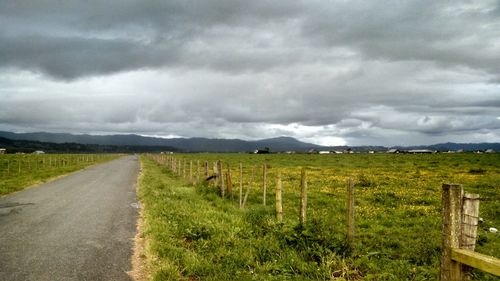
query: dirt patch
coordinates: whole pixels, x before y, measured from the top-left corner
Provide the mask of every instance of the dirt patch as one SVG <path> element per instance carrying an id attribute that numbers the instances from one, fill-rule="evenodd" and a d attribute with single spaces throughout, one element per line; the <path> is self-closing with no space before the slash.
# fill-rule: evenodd
<path id="1" fill-rule="evenodd" d="M 134 280 L 137 281 L 144 281 L 148 280 L 149 273 L 148 267 L 148 263 L 146 253 L 146 240 L 142 232 L 144 222 L 142 209 L 141 209 L 137 225 L 137 233 L 134 239 L 134 246 L 132 260 L 132 270 L 126 273 Z"/>

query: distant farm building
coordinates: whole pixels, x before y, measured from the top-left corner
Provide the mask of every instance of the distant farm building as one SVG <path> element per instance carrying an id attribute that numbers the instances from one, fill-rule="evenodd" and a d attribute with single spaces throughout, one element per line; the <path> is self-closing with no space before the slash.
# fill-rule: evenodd
<path id="1" fill-rule="evenodd" d="M 317 153 L 322 154 L 329 154 L 332 152 L 328 151 L 320 151 Z"/>
<path id="2" fill-rule="evenodd" d="M 254 152 L 254 154 L 269 154 L 270 152 L 270 148 L 268 147 L 263 148 L 265 149 L 256 149 Z"/>
<path id="3" fill-rule="evenodd" d="M 487 153 L 493 153 L 496 152 L 492 149 L 488 149 L 484 152 Z"/>
<path id="4" fill-rule="evenodd" d="M 437 152 L 435 151 L 424 149 L 417 149 L 415 150 L 409 150 L 408 153 L 419 154 L 431 154 Z"/>
<path id="5" fill-rule="evenodd" d="M 45 154 L 45 152 L 43 151 L 37 150 L 39 151 L 35 151 L 31 154 Z"/>
<path id="6" fill-rule="evenodd" d="M 4 148 L 0 148 L 0 154 L 5 154 L 6 153 L 6 149 Z"/>
<path id="7" fill-rule="evenodd" d="M 342 152 L 345 153 L 350 154 L 355 152 L 350 148 L 348 148 Z"/>
<path id="8" fill-rule="evenodd" d="M 402 152 L 398 149 L 390 149 L 386 152 L 389 153 L 400 153 Z"/>

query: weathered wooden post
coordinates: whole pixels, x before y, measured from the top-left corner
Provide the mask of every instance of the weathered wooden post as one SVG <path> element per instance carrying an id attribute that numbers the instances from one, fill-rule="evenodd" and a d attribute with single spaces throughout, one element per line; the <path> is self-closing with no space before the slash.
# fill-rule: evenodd
<path id="1" fill-rule="evenodd" d="M 443 226 L 442 237 L 442 256 L 440 272 L 440 281 L 458 281 L 462 280 L 462 269 L 461 264 L 451 259 L 452 252 L 452 248 L 460 248 L 462 216 L 462 209 L 463 187 L 458 184 L 442 184 L 442 222 Z"/>
<path id="2" fill-rule="evenodd" d="M 187 170 L 186 172 L 187 168 L 187 161 L 185 158 L 183 161 L 183 178 L 186 179 L 187 177 Z"/>
<path id="3" fill-rule="evenodd" d="M 478 224 L 479 220 L 479 208 L 480 198 L 479 194 L 472 194 L 466 193 L 463 197 L 462 217 L 460 249 L 464 249 L 474 251 L 476 242 Z M 470 280 L 471 267 L 462 264 L 462 268 L 464 280 Z"/>
<path id="4" fill-rule="evenodd" d="M 241 208 L 245 208 L 244 207 L 247 201 L 248 197 L 253 185 L 255 171 L 255 167 L 252 167 L 252 171 L 250 180 L 244 197 L 243 202 L 241 206 Z"/>
<path id="5" fill-rule="evenodd" d="M 194 161 L 190 160 L 189 171 L 189 183 L 192 184 L 193 184 L 193 162 Z"/>
<path id="6" fill-rule="evenodd" d="M 231 199 L 235 198 L 234 197 L 233 192 L 233 187 L 232 183 L 231 172 L 230 166 L 228 163 L 227 165 L 226 181 L 227 185 L 227 192 L 231 195 Z"/>
<path id="7" fill-rule="evenodd" d="M 283 218 L 282 199 L 282 183 L 281 172 L 278 172 L 278 174 L 276 188 L 275 193 L 276 191 L 275 197 L 276 195 L 276 201 L 275 205 L 276 209 L 276 217 L 277 223 L 282 223 Z"/>
<path id="8" fill-rule="evenodd" d="M 179 159 L 178 164 L 178 176 L 181 177 L 182 175 L 182 161 L 183 160 Z"/>
<path id="9" fill-rule="evenodd" d="M 243 198 L 242 194 L 243 190 L 243 172 L 242 163 L 240 163 L 239 166 L 239 203 L 240 209 L 242 206 L 242 202 Z"/>
<path id="10" fill-rule="evenodd" d="M 266 206 L 266 200 L 267 188 L 266 184 L 267 180 L 267 166 L 264 162 L 263 167 L 263 205 Z"/>
<path id="11" fill-rule="evenodd" d="M 199 184 L 200 182 L 200 160 L 197 160 L 197 170 L 196 183 Z"/>
<path id="12" fill-rule="evenodd" d="M 209 171 L 208 166 L 208 161 L 204 161 L 204 175 L 205 179 L 208 178 Z"/>
<path id="13" fill-rule="evenodd" d="M 353 245 L 355 229 L 354 226 L 355 222 L 354 203 L 354 186 L 353 181 L 351 177 L 349 177 L 347 183 L 347 200 L 346 204 L 347 214 L 347 242 L 350 247 L 354 246 Z"/>
<path id="14" fill-rule="evenodd" d="M 213 175 L 215 176 L 214 181 L 214 186 L 218 187 L 219 186 L 218 183 L 219 174 L 218 173 L 218 165 L 217 161 L 214 161 L 213 164 Z"/>
<path id="15" fill-rule="evenodd" d="M 305 168 L 302 168 L 301 173 L 301 191 L 300 210 L 300 224 L 304 224 L 306 222 L 307 204 L 307 183 L 306 172 Z"/>
<path id="16" fill-rule="evenodd" d="M 218 163 L 219 179 L 220 186 L 222 199 L 223 198 L 225 197 L 225 186 L 223 169 L 223 165 L 221 161 L 219 159 Z"/>

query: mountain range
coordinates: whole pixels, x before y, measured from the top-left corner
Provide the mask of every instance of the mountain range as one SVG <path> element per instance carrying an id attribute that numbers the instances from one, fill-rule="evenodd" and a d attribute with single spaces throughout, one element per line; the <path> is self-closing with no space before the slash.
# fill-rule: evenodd
<path id="1" fill-rule="evenodd" d="M 358 146 L 354 147 L 342 146 L 322 146 L 314 144 L 302 142 L 296 139 L 289 137 L 281 137 L 251 141 L 236 139 L 183 138 L 168 138 L 149 137 L 131 134 L 125 135 L 98 135 L 78 134 L 56 133 L 38 132 L 32 133 L 17 133 L 0 131 L 0 137 L 12 140 L 20 140 L 60 144 L 77 144 L 107 146 L 113 146 L 113 149 L 120 150 L 118 147 L 128 146 L 127 151 L 135 151 L 139 152 L 148 151 L 164 151 L 168 150 L 172 151 L 195 152 L 248 152 L 267 147 L 274 152 L 293 151 L 302 152 L 310 150 L 345 150 L 350 148 L 354 151 L 385 151 L 389 148 L 382 146 Z M 492 149 L 496 151 L 500 151 L 500 143 L 444 143 L 426 146 L 394 147 L 401 149 L 426 149 L 442 151 L 455 150 L 473 151 L 480 150 Z"/>

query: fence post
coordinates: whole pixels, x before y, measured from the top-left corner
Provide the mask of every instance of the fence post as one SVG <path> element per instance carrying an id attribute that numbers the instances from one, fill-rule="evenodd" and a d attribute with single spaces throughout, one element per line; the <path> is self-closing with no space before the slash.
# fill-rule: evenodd
<path id="1" fill-rule="evenodd" d="M 226 197 L 225 196 L 225 185 L 224 180 L 223 165 L 221 161 L 219 159 L 218 164 L 219 178 L 221 193 L 222 198 Z"/>
<path id="2" fill-rule="evenodd" d="M 300 224 L 304 224 L 306 222 L 307 202 L 307 185 L 306 172 L 305 168 L 302 168 L 301 173 L 301 191 L 300 210 Z"/>
<path id="3" fill-rule="evenodd" d="M 186 179 L 187 175 L 186 171 L 187 161 L 185 158 L 183 161 L 183 178 Z"/>
<path id="4" fill-rule="evenodd" d="M 242 203 L 241 208 L 245 208 L 244 207 L 247 201 L 248 197 L 253 185 L 255 171 L 255 167 L 252 167 L 252 172 L 250 181 L 246 191 L 245 196 Z"/>
<path id="5" fill-rule="evenodd" d="M 231 193 L 231 199 L 234 199 L 232 182 L 231 175 L 231 171 L 230 166 L 231 165 L 227 164 L 227 176 L 226 174 L 227 191 L 230 195 Z"/>
<path id="6" fill-rule="evenodd" d="M 267 166 L 264 162 L 263 167 L 263 205 L 266 206 L 266 198 L 267 188 L 266 184 L 267 172 Z"/>
<path id="7" fill-rule="evenodd" d="M 451 249 L 460 247 L 462 217 L 462 209 L 463 187 L 458 184 L 443 184 L 442 187 L 442 255 L 440 271 L 440 281 L 453 281 L 462 280 L 463 277 L 461 264 L 451 259 Z"/>
<path id="8" fill-rule="evenodd" d="M 355 217 L 354 208 L 355 204 L 354 199 L 354 186 L 353 181 L 351 177 L 349 177 L 347 183 L 347 200 L 346 204 L 347 210 L 347 242 L 350 248 L 351 247 L 353 246 L 354 236 L 354 230 L 355 232 L 354 223 Z"/>
<path id="9" fill-rule="evenodd" d="M 472 194 L 466 193 L 463 197 L 462 220 L 462 228 L 461 235 L 460 248 L 469 250 L 474 251 L 475 247 L 479 217 L 479 208 L 480 198 L 479 194 Z M 468 280 L 470 279 L 470 275 L 471 267 L 462 264 L 462 269 L 465 279 Z"/>
<path id="10" fill-rule="evenodd" d="M 282 199 L 282 183 L 281 172 L 278 172 L 278 175 L 276 187 L 275 193 L 276 192 L 276 217 L 277 223 L 282 223 L 283 218 Z"/>
<path id="11" fill-rule="evenodd" d="M 242 202 L 243 196 L 242 198 L 243 186 L 243 172 L 242 163 L 240 163 L 239 166 L 239 203 L 240 209 L 242 206 Z"/>
<path id="12" fill-rule="evenodd" d="M 218 171 L 218 165 L 217 161 L 214 161 L 213 164 L 213 175 L 215 176 L 214 181 L 214 186 L 218 187 L 218 179 L 219 181 L 218 177 L 219 177 L 218 173 L 217 169 Z"/>
<path id="13" fill-rule="evenodd" d="M 200 162 L 201 161 L 197 160 L 197 176 L 196 183 L 199 184 L 200 182 Z"/>
<path id="14" fill-rule="evenodd" d="M 205 179 L 208 178 L 209 171 L 208 170 L 208 161 L 204 161 L 204 175 Z"/>
<path id="15" fill-rule="evenodd" d="M 190 160 L 189 171 L 189 180 L 190 184 L 193 184 L 193 162 L 194 161 Z"/>

